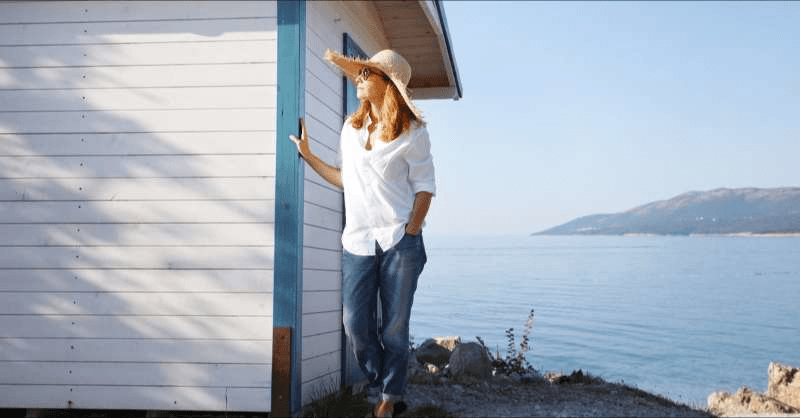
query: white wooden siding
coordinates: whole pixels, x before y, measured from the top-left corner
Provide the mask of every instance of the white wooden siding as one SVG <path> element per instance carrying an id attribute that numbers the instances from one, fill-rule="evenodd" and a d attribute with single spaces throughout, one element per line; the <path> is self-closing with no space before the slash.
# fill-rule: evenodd
<path id="1" fill-rule="evenodd" d="M 107 1 L 99 2 L 0 2 L 0 407 L 258 411 L 270 410 L 273 269 L 277 10 L 275 2 L 167 2 Z M 308 217 L 322 228 L 335 217 L 321 209 Z"/>
<path id="2" fill-rule="evenodd" d="M 338 388 L 340 383 L 341 368 L 341 239 L 343 202 L 341 192 L 307 168 L 304 187 L 305 201 L 303 327 L 303 352 L 302 375 L 304 402 Z M 374 53 L 388 46 L 373 6 L 367 2 L 331 2 L 307 2 L 306 61 L 306 124 L 314 151 L 331 164 L 336 162 L 340 130 L 342 126 L 342 74 L 323 59 L 326 48 L 341 51 L 344 32 L 348 33 L 369 53 Z"/>

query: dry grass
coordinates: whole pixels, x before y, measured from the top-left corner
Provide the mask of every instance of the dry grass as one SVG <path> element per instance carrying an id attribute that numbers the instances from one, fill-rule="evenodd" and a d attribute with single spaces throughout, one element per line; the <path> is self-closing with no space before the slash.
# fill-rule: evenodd
<path id="1" fill-rule="evenodd" d="M 368 416 L 372 407 L 366 397 L 366 393 L 354 394 L 351 387 L 346 387 L 338 391 L 325 396 L 304 407 L 302 411 L 302 416 L 307 417 L 363 417 Z"/>
<path id="2" fill-rule="evenodd" d="M 338 391 L 326 396 L 308 405 L 303 409 L 302 416 L 307 417 L 357 417 L 361 418 L 370 415 L 374 406 L 369 401 L 365 392 L 354 394 L 351 387 L 346 387 Z M 402 416 L 412 417 L 435 418 L 453 418 L 447 411 L 432 405 L 424 405 L 402 413 Z"/>

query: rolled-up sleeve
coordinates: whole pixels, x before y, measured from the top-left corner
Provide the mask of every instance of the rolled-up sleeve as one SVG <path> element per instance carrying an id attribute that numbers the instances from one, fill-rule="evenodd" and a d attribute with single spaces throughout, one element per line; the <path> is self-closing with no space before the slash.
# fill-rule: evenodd
<path id="1" fill-rule="evenodd" d="M 429 192 L 435 195 L 436 191 L 435 176 L 435 172 L 428 130 L 424 127 L 417 129 L 417 135 L 409 145 L 407 153 L 405 155 L 409 170 L 409 176 L 408 180 L 412 187 L 414 194 L 421 192 Z"/>

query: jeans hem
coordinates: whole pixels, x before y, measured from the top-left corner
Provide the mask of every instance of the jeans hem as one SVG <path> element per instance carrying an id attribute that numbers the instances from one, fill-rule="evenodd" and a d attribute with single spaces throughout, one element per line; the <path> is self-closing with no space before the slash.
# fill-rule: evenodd
<path id="1" fill-rule="evenodd" d="M 403 400 L 403 396 L 401 395 L 395 395 L 384 393 L 381 395 L 381 399 L 388 402 L 397 403 Z"/>

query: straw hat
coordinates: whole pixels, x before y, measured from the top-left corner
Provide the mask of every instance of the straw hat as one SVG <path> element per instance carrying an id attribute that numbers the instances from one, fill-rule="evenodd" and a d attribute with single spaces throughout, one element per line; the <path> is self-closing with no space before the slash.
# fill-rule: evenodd
<path id="1" fill-rule="evenodd" d="M 363 59 L 345 56 L 337 52 L 327 49 L 324 57 L 333 64 L 340 68 L 347 77 L 354 81 L 364 66 L 376 69 L 385 74 L 389 77 L 401 95 L 411 111 L 415 115 L 418 120 L 423 121 L 422 112 L 412 104 L 407 86 L 411 78 L 411 67 L 407 60 L 398 53 L 392 50 L 383 50 L 377 53 L 368 59 Z"/>

